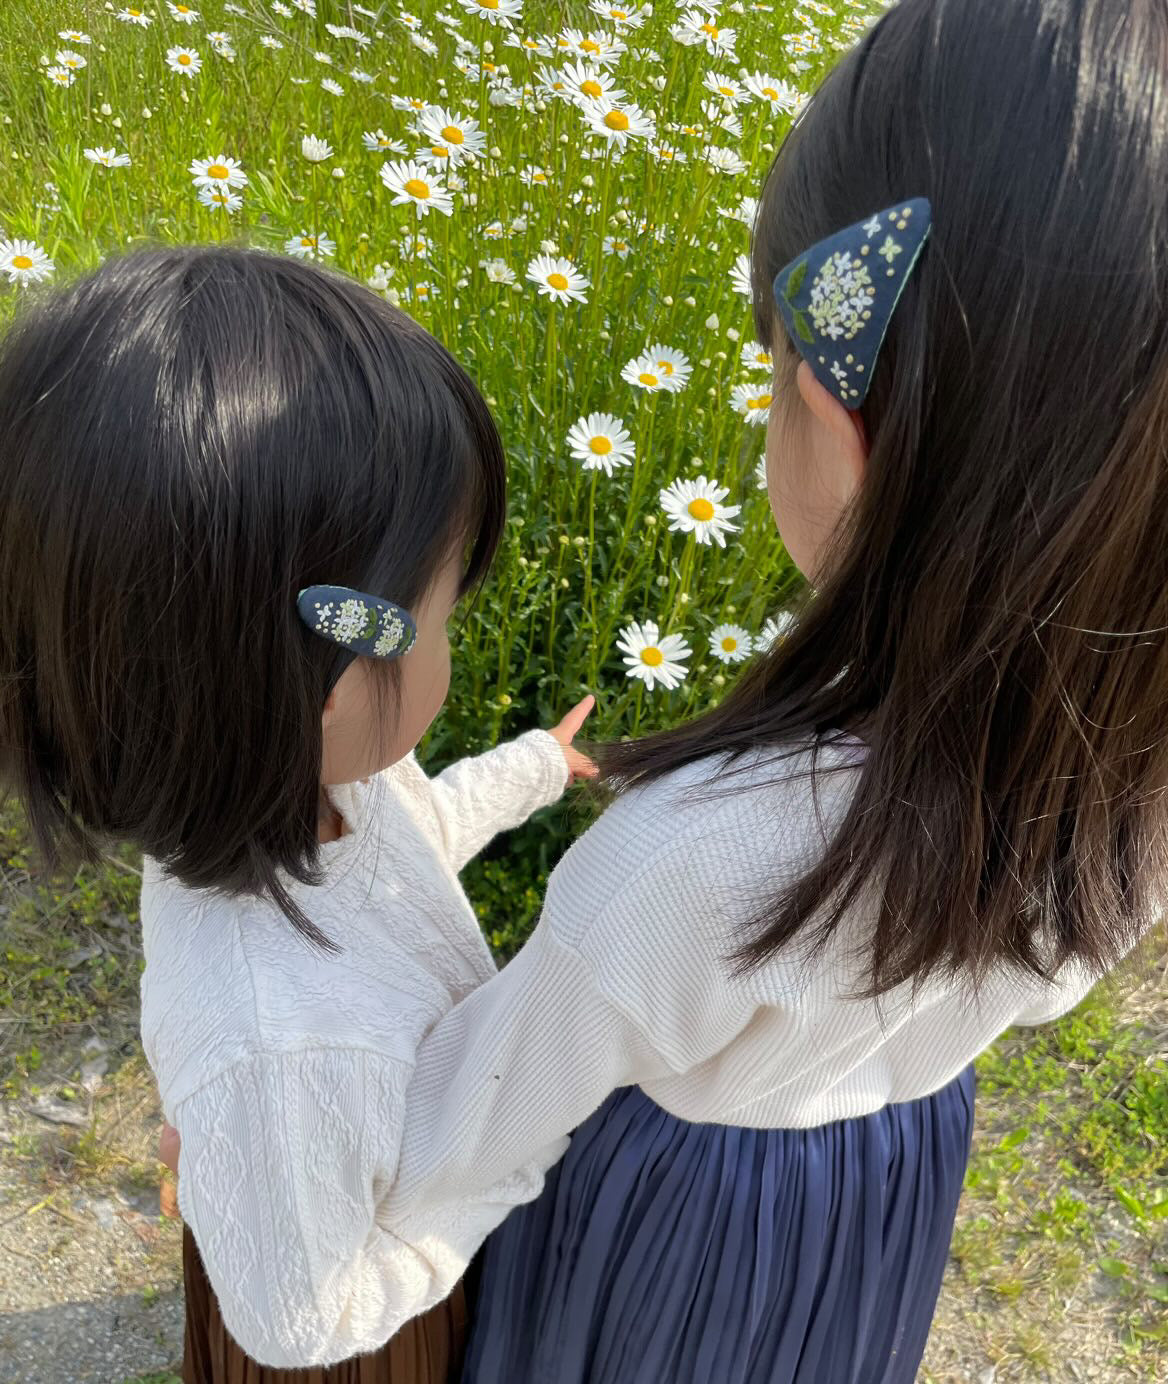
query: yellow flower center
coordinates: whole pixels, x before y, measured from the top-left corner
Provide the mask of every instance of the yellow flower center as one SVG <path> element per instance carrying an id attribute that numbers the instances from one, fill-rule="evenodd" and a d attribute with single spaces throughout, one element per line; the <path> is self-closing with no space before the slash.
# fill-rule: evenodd
<path id="1" fill-rule="evenodd" d="M 410 99 L 410 104 L 413 109 L 418 109 L 420 110 L 425 108 L 425 102 L 417 98 Z"/>
<path id="2" fill-rule="evenodd" d="M 609 13 L 611 18 L 618 20 L 624 20 L 628 18 L 627 12 L 619 9 L 610 9 Z"/>
<path id="3" fill-rule="evenodd" d="M 219 164 L 210 164 L 207 170 L 207 175 L 215 179 L 227 179 L 230 175 L 229 170 L 225 165 Z"/>
<path id="4" fill-rule="evenodd" d="M 24 270 L 30 269 L 33 264 L 33 260 L 29 257 L 22 254 L 18 254 L 13 257 L 12 262 L 13 267 L 17 269 Z"/>
<path id="5" fill-rule="evenodd" d="M 130 8 L 126 12 L 131 16 L 136 17 L 140 17 L 141 12 L 136 9 Z"/>
<path id="6" fill-rule="evenodd" d="M 416 291 L 418 297 L 424 297 L 428 296 L 429 290 L 429 286 L 424 284 L 419 284 Z"/>
<path id="7" fill-rule="evenodd" d="M 652 646 L 642 650 L 640 656 L 642 662 L 651 667 L 657 667 L 664 663 L 664 656 L 659 648 Z"/>
<path id="8" fill-rule="evenodd" d="M 607 113 L 604 118 L 604 123 L 608 128 L 619 131 L 627 130 L 629 127 L 629 119 L 623 112 L 615 110 Z"/>
<path id="9" fill-rule="evenodd" d="M 546 182 L 546 175 L 542 172 L 535 172 L 532 176 L 532 182 Z"/>
<path id="10" fill-rule="evenodd" d="M 593 80 L 589 79 L 581 83 L 580 90 L 585 94 L 591 97 L 598 99 L 603 95 L 603 90 L 600 84 Z"/>
<path id="11" fill-rule="evenodd" d="M 762 90 L 762 94 L 771 101 L 777 101 L 779 98 L 778 93 L 774 88 L 768 87 L 764 87 Z"/>
<path id="12" fill-rule="evenodd" d="M 495 64 L 488 62 L 482 62 L 482 69 L 490 73 L 493 73 L 497 71 L 497 67 Z"/>
<path id="13" fill-rule="evenodd" d="M 771 358 L 769 353 L 765 351 L 760 351 L 755 354 L 756 362 L 763 365 L 771 365 L 772 363 Z"/>
<path id="14" fill-rule="evenodd" d="M 182 54 L 178 55 L 178 62 L 182 65 L 188 65 L 191 60 L 189 54 Z"/>
<path id="15" fill-rule="evenodd" d="M 748 398 L 747 403 L 750 408 L 757 409 L 763 409 L 768 408 L 771 403 L 772 397 L 770 393 L 765 393 L 753 398 Z"/>
<path id="16" fill-rule="evenodd" d="M 591 40 L 586 38 L 579 45 L 580 49 L 584 51 L 596 53 L 600 52 L 600 48 L 598 44 Z"/>
<path id="17" fill-rule="evenodd" d="M 721 648 L 726 652 L 733 652 L 737 647 L 737 640 L 731 636 L 725 636 L 721 642 Z"/>
<path id="18" fill-rule="evenodd" d="M 673 151 L 667 148 L 663 148 L 658 151 L 659 157 L 663 160 L 669 160 L 673 159 L 674 155 Z"/>
<path id="19" fill-rule="evenodd" d="M 650 373 L 645 372 L 638 375 L 639 382 L 650 387 L 656 387 L 659 383 L 658 377 Z"/>
<path id="20" fill-rule="evenodd" d="M 428 184 L 419 179 L 411 178 L 404 183 L 404 190 L 410 195 L 419 199 L 426 199 L 430 197 L 430 190 Z"/>
<path id="21" fill-rule="evenodd" d="M 302 237 L 300 242 L 303 247 L 313 247 L 316 243 L 315 238 L 311 237 Z"/>
<path id="22" fill-rule="evenodd" d="M 700 522 L 707 522 L 714 518 L 715 512 L 714 506 L 707 498 L 699 497 L 691 501 L 688 506 L 688 513 L 696 520 Z"/>
<path id="23" fill-rule="evenodd" d="M 719 28 L 715 25 L 707 23 L 700 26 L 702 32 L 715 39 L 719 36 Z"/>
<path id="24" fill-rule="evenodd" d="M 667 377 L 672 375 L 674 372 L 674 366 L 669 361 L 661 360 L 657 362 L 658 368 L 662 370 Z"/>
<path id="25" fill-rule="evenodd" d="M 447 125 L 441 130 L 441 134 L 444 140 L 449 144 L 460 145 L 464 143 L 465 137 L 462 131 L 457 127 L 451 125 Z"/>
<path id="26" fill-rule="evenodd" d="M 498 0 L 478 0 L 480 7 L 485 9 L 494 11 L 498 9 Z"/>
<path id="27" fill-rule="evenodd" d="M 562 291 L 568 289 L 568 280 L 564 275 L 558 272 L 553 272 L 547 276 L 547 281 L 549 285 L 558 290 Z"/>
<path id="28" fill-rule="evenodd" d="M 735 94 L 733 88 L 725 86 L 719 86 L 718 91 L 726 97 L 731 97 Z"/>
<path id="29" fill-rule="evenodd" d="M 449 149 L 444 146 L 438 145 L 434 145 L 431 149 L 432 154 L 438 158 L 449 158 Z"/>
<path id="30" fill-rule="evenodd" d="M 590 441 L 589 445 L 592 452 L 598 455 L 605 455 L 611 452 L 613 448 L 611 442 L 607 437 L 601 436 L 595 436 Z"/>

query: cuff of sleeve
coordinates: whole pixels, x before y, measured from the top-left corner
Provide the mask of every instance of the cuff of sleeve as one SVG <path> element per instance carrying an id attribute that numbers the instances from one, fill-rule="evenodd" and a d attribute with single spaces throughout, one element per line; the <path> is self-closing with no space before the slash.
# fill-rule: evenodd
<path id="1" fill-rule="evenodd" d="M 536 762 L 541 778 L 541 806 L 546 806 L 558 800 L 567 788 L 571 777 L 562 746 L 545 729 L 533 729 L 516 738 L 515 744 L 524 747 Z"/>

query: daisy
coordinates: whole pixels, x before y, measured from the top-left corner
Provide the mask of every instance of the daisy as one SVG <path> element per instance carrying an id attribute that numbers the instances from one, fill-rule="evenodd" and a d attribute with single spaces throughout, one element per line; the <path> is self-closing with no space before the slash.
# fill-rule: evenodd
<path id="1" fill-rule="evenodd" d="M 629 383 L 649 393 L 668 389 L 664 376 L 658 367 L 654 357 L 647 352 L 628 361 L 621 371 L 621 377 Z"/>
<path id="2" fill-rule="evenodd" d="M 605 254 L 617 254 L 621 260 L 626 260 L 631 250 L 630 244 L 621 238 L 606 236 L 603 242 L 603 249 Z"/>
<path id="3" fill-rule="evenodd" d="M 19 239 L 12 240 L 0 239 L 0 272 L 6 273 L 10 283 L 20 283 L 24 286 L 50 277 L 54 269 L 54 263 L 43 250 L 32 241 Z"/>
<path id="4" fill-rule="evenodd" d="M 774 648 L 777 642 L 785 637 L 795 623 L 795 615 L 791 612 L 785 611 L 766 620 L 759 634 L 754 641 L 754 647 L 757 652 L 767 652 Z"/>
<path id="5" fill-rule="evenodd" d="M 753 227 L 757 214 L 759 203 L 758 199 L 744 194 L 736 208 L 728 212 L 723 213 L 741 222 L 749 227 Z"/>
<path id="6" fill-rule="evenodd" d="M 330 78 L 323 78 L 320 83 L 322 89 L 334 95 L 340 95 L 344 94 L 344 88 L 337 82 Z"/>
<path id="7" fill-rule="evenodd" d="M 495 24 L 509 27 L 511 23 L 521 17 L 521 0 L 458 0 L 463 9 L 468 12 Z"/>
<path id="8" fill-rule="evenodd" d="M 331 145 L 326 141 L 312 135 L 303 135 L 301 143 L 301 150 L 303 158 L 313 163 L 319 163 L 331 157 L 334 151 Z"/>
<path id="9" fill-rule="evenodd" d="M 68 31 L 58 31 L 58 37 L 68 43 L 73 44 L 92 44 L 92 38 L 88 35 L 81 31 L 73 30 Z"/>
<path id="10" fill-rule="evenodd" d="M 71 86 L 76 80 L 73 70 L 55 64 L 45 70 L 46 77 L 60 86 Z"/>
<path id="11" fill-rule="evenodd" d="M 741 364 L 745 369 L 771 371 L 773 370 L 773 362 L 771 353 L 756 342 L 748 342 L 743 345 L 740 356 Z"/>
<path id="12" fill-rule="evenodd" d="M 167 50 L 166 57 L 167 66 L 173 71 L 192 76 L 201 70 L 202 60 L 197 50 L 180 47 L 174 47 Z"/>
<path id="13" fill-rule="evenodd" d="M 678 635 L 660 636 L 657 623 L 646 620 L 643 625 L 634 621 L 619 631 L 617 646 L 622 652 L 627 677 L 641 679 L 649 691 L 659 682 L 668 689 L 673 689 L 683 681 L 686 675 L 685 661 L 693 652 L 684 638 Z"/>
<path id="14" fill-rule="evenodd" d="M 567 443 L 572 456 L 581 463 L 584 470 L 603 469 L 607 476 L 612 476 L 614 467 L 631 465 L 635 457 L 634 443 L 621 420 L 607 413 L 593 413 L 577 420 L 568 432 Z"/>
<path id="15" fill-rule="evenodd" d="M 668 142 L 663 142 L 654 149 L 654 155 L 659 162 L 682 164 L 687 162 L 687 155 Z"/>
<path id="16" fill-rule="evenodd" d="M 735 107 L 745 99 L 741 86 L 732 78 L 712 72 L 708 72 L 703 79 L 703 87 Z"/>
<path id="17" fill-rule="evenodd" d="M 627 49 L 623 42 L 600 33 L 585 34 L 580 30 L 572 28 L 564 28 L 556 38 L 556 46 L 561 50 L 572 50 L 584 54 L 590 61 L 605 66 L 615 66 Z"/>
<path id="18" fill-rule="evenodd" d="M 739 384 L 733 388 L 731 396 L 732 407 L 743 416 L 748 423 L 759 425 L 767 423 L 772 397 L 769 387 L 760 387 L 749 384 Z"/>
<path id="19" fill-rule="evenodd" d="M 720 27 L 698 9 L 691 9 L 684 14 L 679 22 L 671 28 L 670 33 L 677 41 L 689 46 L 704 45 L 708 54 L 712 56 L 733 56 L 736 34 L 734 29 Z"/>
<path id="20" fill-rule="evenodd" d="M 383 130 L 379 129 L 373 132 L 363 132 L 362 139 L 365 149 L 372 152 L 403 154 L 407 153 L 407 147 L 403 142 L 390 138 Z"/>
<path id="21" fill-rule="evenodd" d="M 590 286 L 590 281 L 578 271 L 568 258 L 541 255 L 532 259 L 527 266 L 527 279 L 537 285 L 539 293 L 558 302 L 573 300 L 581 302 L 587 301 L 583 290 Z"/>
<path id="22" fill-rule="evenodd" d="M 243 204 L 243 199 L 238 193 L 232 192 L 228 187 L 200 187 L 197 191 L 198 199 L 202 205 L 212 209 L 219 209 L 229 214 L 239 211 Z"/>
<path id="23" fill-rule="evenodd" d="M 424 111 L 429 103 L 419 98 L 394 95 L 390 99 L 394 109 L 401 111 Z"/>
<path id="24" fill-rule="evenodd" d="M 746 170 L 748 164 L 734 151 L 724 147 L 711 146 L 706 149 L 705 154 L 706 162 L 717 171 L 731 175 L 739 174 Z"/>
<path id="25" fill-rule="evenodd" d="M 394 195 L 392 201 L 393 205 L 413 203 L 418 219 L 433 210 L 451 217 L 453 208 L 453 199 L 441 181 L 435 180 L 428 169 L 414 161 L 390 161 L 385 162 L 380 170 L 381 180 Z"/>
<path id="26" fill-rule="evenodd" d="M 752 652 L 753 642 L 749 633 L 741 627 L 733 624 L 721 624 L 711 632 L 709 638 L 710 652 L 723 663 L 737 663 L 746 660 Z"/>
<path id="27" fill-rule="evenodd" d="M 766 463 L 766 457 L 764 453 L 756 464 L 753 473 L 756 479 L 757 489 L 765 491 L 768 489 L 768 483 Z"/>
<path id="28" fill-rule="evenodd" d="M 145 28 L 152 22 L 151 18 L 135 8 L 125 8 L 115 14 L 115 18 L 123 22 L 132 23 Z"/>
<path id="29" fill-rule="evenodd" d="M 601 68 L 583 61 L 566 63 L 558 82 L 567 88 L 572 98 L 583 105 L 590 101 L 616 102 L 625 96 L 625 92 L 616 86 L 610 75 Z"/>
<path id="30" fill-rule="evenodd" d="M 652 372 L 660 376 L 662 383 L 661 387 L 669 392 L 679 393 L 685 386 L 692 371 L 692 366 L 685 355 L 669 347 L 656 343 L 648 347 L 644 357 L 652 362 Z"/>
<path id="31" fill-rule="evenodd" d="M 380 262 L 374 266 L 371 274 L 367 277 L 366 281 L 375 291 L 383 292 L 388 288 L 390 279 L 394 272 L 393 266 L 383 262 Z"/>
<path id="32" fill-rule="evenodd" d="M 132 160 L 127 153 L 119 153 L 113 148 L 107 150 L 99 147 L 83 149 L 83 154 L 89 161 L 107 168 L 119 167 L 129 165 Z"/>
<path id="33" fill-rule="evenodd" d="M 476 120 L 452 113 L 440 106 L 430 106 L 418 116 L 417 126 L 420 134 L 433 144 L 447 149 L 451 165 L 475 161 L 486 152 L 486 139 Z"/>
<path id="34" fill-rule="evenodd" d="M 607 0 L 591 0 L 590 9 L 598 16 L 614 25 L 617 30 L 640 28 L 644 22 L 645 16 L 630 6 L 609 4 Z"/>
<path id="35" fill-rule="evenodd" d="M 75 71 L 83 68 L 88 64 L 84 56 L 71 50 L 66 49 L 56 52 L 55 59 L 57 64 Z"/>
<path id="36" fill-rule="evenodd" d="M 501 259 L 498 258 L 482 262 L 488 281 L 509 286 L 517 283 L 517 277 L 514 270 Z"/>
<path id="37" fill-rule="evenodd" d="M 200 18 L 199 12 L 184 4 L 178 3 L 172 3 L 168 0 L 167 7 L 172 18 L 178 22 L 192 24 Z"/>
<path id="38" fill-rule="evenodd" d="M 748 254 L 743 253 L 737 256 L 734 264 L 729 272 L 734 291 L 748 298 L 752 298 L 753 294 L 750 272 L 750 260 Z"/>
<path id="39" fill-rule="evenodd" d="M 327 235 L 310 236 L 303 230 L 299 236 L 286 240 L 284 248 L 287 253 L 298 258 L 312 258 L 318 255 L 335 255 L 336 245 Z"/>
<path id="40" fill-rule="evenodd" d="M 189 171 L 197 187 L 224 185 L 231 188 L 246 186 L 249 178 L 236 160 L 221 154 L 217 158 L 192 161 Z"/>
<path id="41" fill-rule="evenodd" d="M 610 143 L 614 143 L 623 148 L 630 138 L 647 138 L 655 132 L 653 124 L 636 105 L 630 104 L 619 105 L 611 100 L 589 101 L 581 107 L 593 131 L 604 136 Z"/>
<path id="42" fill-rule="evenodd" d="M 750 93 L 779 110 L 792 113 L 804 98 L 797 88 L 784 80 L 757 71 L 744 78 L 745 86 Z"/>
<path id="43" fill-rule="evenodd" d="M 725 547 L 724 532 L 737 532 L 738 526 L 728 521 L 740 512 L 741 506 L 727 506 L 722 503 L 729 488 L 719 487 L 702 475 L 695 481 L 680 479 L 660 491 L 660 500 L 662 507 L 670 518 L 669 529 L 694 534 L 697 542 L 707 545 L 712 539 L 721 547 Z"/>

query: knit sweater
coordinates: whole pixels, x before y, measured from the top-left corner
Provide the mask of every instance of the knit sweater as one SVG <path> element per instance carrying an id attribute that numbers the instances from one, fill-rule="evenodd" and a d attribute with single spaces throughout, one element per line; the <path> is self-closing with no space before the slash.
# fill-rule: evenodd
<path id="1" fill-rule="evenodd" d="M 866 912 L 849 914 L 815 965 L 794 945 L 751 974 L 734 979 L 726 960 L 756 902 L 814 860 L 846 810 L 862 753 L 856 743 L 819 750 L 813 778 L 809 751 L 780 762 L 756 753 L 731 777 L 715 757 L 619 797 L 553 871 L 539 924 L 518 957 L 497 972 L 454 873 L 496 832 L 559 795 L 567 778 L 561 750 L 543 731 L 427 779 L 412 758 L 334 799 L 352 834 L 324 848 L 327 881 L 297 895 L 316 923 L 347 948 L 338 960 L 305 951 L 275 908 L 187 890 L 148 867 L 144 880 L 143 1038 L 168 1117 L 180 1132 L 179 1210 L 193 1230 L 230 1334 L 261 1363 L 285 1367 L 326 1364 L 379 1348 L 404 1322 L 449 1294 L 478 1246 L 515 1205 L 535 1197 L 572 1131 L 617 1087 L 636 1083 L 663 1108 L 688 1121 L 799 1128 L 866 1113 L 943 1087 L 1012 1023 L 1038 1023 L 1070 1010 L 1098 978 L 1068 964 L 1053 986 L 1005 972 L 990 977 L 973 1003 L 954 980 L 934 975 L 911 1002 L 908 982 L 873 1003 L 847 998 L 864 978 Z"/>

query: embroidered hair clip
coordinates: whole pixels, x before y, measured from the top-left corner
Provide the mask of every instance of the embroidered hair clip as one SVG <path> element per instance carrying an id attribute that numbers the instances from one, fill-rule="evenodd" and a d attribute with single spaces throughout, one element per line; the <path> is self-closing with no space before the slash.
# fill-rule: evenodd
<path id="1" fill-rule="evenodd" d="M 849 409 L 858 409 L 867 392 L 873 367 L 894 309 L 931 228 L 931 206 L 925 198 L 912 198 L 821 240 L 780 270 L 772 283 L 776 301 L 789 335 L 819 381 Z"/>
<path id="2" fill-rule="evenodd" d="M 416 639 L 416 624 L 408 612 L 387 600 L 345 587 L 318 584 L 303 590 L 298 595 L 297 606 L 300 617 L 313 632 L 358 654 L 386 659 L 400 657 L 409 651 Z"/>

